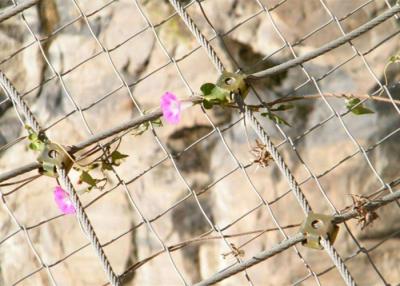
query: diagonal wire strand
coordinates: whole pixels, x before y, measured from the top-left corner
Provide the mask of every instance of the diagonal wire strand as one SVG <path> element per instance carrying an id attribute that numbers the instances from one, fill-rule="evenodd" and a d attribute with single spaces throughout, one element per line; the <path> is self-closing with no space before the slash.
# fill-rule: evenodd
<path id="1" fill-rule="evenodd" d="M 310 212 L 311 208 L 297 183 L 283 159 L 265 131 L 252 112 L 252 111 L 247 108 L 239 95 L 236 95 L 237 102 L 245 116 L 257 134 L 263 142 L 286 179 L 303 210 L 306 214 Z M 170 0 L 171 4 L 179 14 L 187 26 L 206 50 L 219 72 L 223 72 L 223 65 L 219 58 L 214 58 L 211 54 L 213 49 L 205 37 L 184 9 L 179 1 L 175 0 Z M 356 285 L 354 281 L 341 258 L 328 240 L 324 245 L 330 248 L 324 248 L 333 261 L 348 286 Z"/>
<path id="2" fill-rule="evenodd" d="M 119 286 L 120 284 L 118 276 L 114 272 L 110 263 L 102 248 L 98 238 L 82 205 L 77 194 L 72 185 L 66 173 L 64 168 L 60 168 L 56 170 L 60 177 L 62 184 L 66 189 L 70 195 L 71 201 L 73 202 L 79 222 L 83 228 L 84 232 L 88 237 L 98 256 L 110 282 L 114 286 Z M 40 132 L 41 128 L 38 122 L 23 99 L 2 71 L 0 71 L 0 83 L 8 97 L 16 104 L 25 117 L 29 124 L 34 130 L 36 132 Z"/>
<path id="3" fill-rule="evenodd" d="M 251 74 L 248 78 L 254 80 L 263 78 L 286 70 L 306 62 L 330 51 L 360 36 L 400 12 L 400 4 L 396 4 L 391 8 L 386 11 L 380 15 L 374 18 L 358 28 L 343 36 L 324 45 L 323 46 L 304 55 L 288 61 L 284 63 L 265 70 L 261 71 Z"/>

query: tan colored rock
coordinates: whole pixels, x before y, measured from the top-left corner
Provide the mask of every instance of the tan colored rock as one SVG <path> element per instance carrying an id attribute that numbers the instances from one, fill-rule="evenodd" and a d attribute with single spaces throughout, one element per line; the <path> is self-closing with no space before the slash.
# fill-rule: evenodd
<path id="1" fill-rule="evenodd" d="M 298 224 L 305 218 L 293 194 L 288 192 L 287 182 L 273 162 L 263 169 L 254 165 L 244 170 L 237 168 L 253 161 L 242 121 L 225 131 L 225 127 L 238 118 L 235 112 L 223 110 L 204 112 L 197 106 L 184 111 L 182 123 L 178 126 L 166 125 L 156 129 L 157 139 L 150 130 L 139 136 L 129 134 L 123 137 L 119 150 L 130 156 L 115 170 L 127 186 L 120 185 L 117 177 L 109 172 L 107 187 L 102 191 L 95 190 L 80 197 L 84 205 L 101 243 L 108 243 L 118 236 L 122 236 L 106 246 L 105 250 L 115 271 L 120 275 L 128 268 L 163 250 L 165 246 L 172 246 L 210 232 L 213 237 L 169 253 L 161 253 L 126 276 L 126 285 L 180 285 L 183 279 L 188 283 L 197 282 L 234 263 L 237 258 L 244 260 L 263 250 L 269 249 L 285 237 L 280 231 L 273 230 L 261 235 L 243 233 L 276 227 L 275 220 L 282 226 Z M 202 48 L 186 58 L 180 58 L 198 45 L 177 15 L 155 29 L 161 45 L 150 28 L 138 33 L 147 25 L 132 1 L 114 2 L 89 18 L 92 29 L 100 42 L 109 52 L 113 66 L 82 20 L 57 35 L 49 48 L 49 57 L 56 70 L 64 75 L 65 89 L 57 79 L 45 85 L 38 99 L 29 98 L 29 103 L 43 125 L 50 124 L 76 109 L 71 99 L 81 108 L 89 107 L 92 103 L 126 83 L 130 86 L 131 95 L 124 87 L 82 113 L 93 133 L 107 129 L 138 115 L 132 96 L 144 111 L 158 106 L 161 95 L 168 90 L 183 98 L 198 93 L 203 82 L 214 82 L 218 75 Z M 381 183 L 364 157 L 359 154 L 343 162 L 339 162 L 359 149 L 347 135 L 338 119 L 334 117 L 296 142 L 296 151 L 286 141 L 279 150 L 298 181 L 303 182 L 312 174 L 319 177 L 318 181 L 311 178 L 301 186 L 315 212 L 335 213 L 328 199 L 339 212 L 352 203 L 350 194 L 368 194 L 381 187 Z M 89 242 L 73 216 L 62 216 L 45 223 L 40 223 L 59 214 L 53 202 L 52 190 L 56 183 L 54 179 L 43 177 L 5 197 L 5 201 L 22 226 L 29 227 L 41 224 L 27 231 L 35 249 L 45 264 L 59 263 L 49 268 L 58 285 L 103 285 L 107 279 L 91 245 L 63 260 L 68 255 Z M 228 68 L 234 70 L 239 66 L 247 68 L 283 45 L 265 11 L 224 38 L 228 52 L 222 52 L 224 46 L 216 40 L 212 43 Z M 298 253 L 292 248 L 248 270 L 248 274 L 255 285 L 292 284 L 310 274 L 299 255 L 318 273 L 333 265 L 326 254 L 299 246 Z M 319 1 L 292 1 L 285 2 L 271 12 L 277 26 L 290 42 L 295 42 L 309 32 L 330 19 Z M 366 106 L 375 110 L 375 114 L 360 116 L 349 114 L 342 119 L 360 145 L 367 148 L 398 128 L 398 115 L 392 106 L 367 102 Z M 35 256 L 24 232 L 19 232 L 0 244 L 1 283 L 8 286 L 41 266 Z M 215 29 L 221 34 L 260 10 L 256 1 L 201 1 Z M 362 61 L 358 59 L 320 82 L 323 91 L 341 91 L 365 93 L 375 85 Z M 298 103 L 298 108 L 283 115 L 293 127 L 281 127 L 292 140 L 330 116 L 332 112 L 322 100 Z M 398 208 L 394 204 L 378 211 L 379 219 L 362 231 L 354 220 L 348 226 L 362 247 L 372 247 L 398 228 Z M 397 176 L 398 133 L 368 153 L 368 159 L 385 182 L 389 182 Z M 37 80 L 36 50 L 30 48 L 7 65 L 10 77 L 20 91 L 24 91 Z M 64 144 L 73 144 L 90 137 L 80 112 L 76 112 L 47 131 L 50 138 Z M 254 84 L 264 101 L 274 98 L 276 92 L 287 93 L 307 79 L 300 69 L 293 70 Z M 388 283 L 398 284 L 396 238 L 391 238 L 369 254 Z M 26 139 L 0 155 L 0 172 L 34 161 L 36 154 L 26 150 Z M 347 263 L 358 284 L 380 284 L 380 279 L 366 256 L 361 253 Z M 351 48 L 345 47 L 320 57 L 305 66 L 314 76 L 323 75 L 333 66 L 352 54 Z M 341 31 L 332 23 L 294 49 L 299 56 L 339 36 Z M 386 60 L 399 46 L 396 37 L 365 57 L 379 78 Z M 388 21 L 353 43 L 362 51 L 372 47 L 395 30 L 394 21 Z M 350 31 L 385 9 L 385 5 L 372 3 L 342 22 L 345 30 Z M 174 12 L 170 4 L 159 1 L 138 1 L 153 25 Z M 359 249 L 343 226 L 335 245 L 343 258 L 351 255 Z M 0 120 L 1 133 L 6 143 L 24 133 L 18 129 L 3 129 L 11 124 L 18 126 L 11 109 Z M 327 1 L 327 5 L 339 19 L 360 5 L 361 1 Z M 19 228 L 3 207 L 0 211 L 0 242 Z M 196 2 L 187 10 L 209 37 L 213 36 L 212 30 L 205 20 Z M 46 269 L 41 270 L 24 281 L 25 285 L 51 285 Z M 74 6 L 57 0 L 62 24 L 78 13 Z M 28 36 L 21 41 L 2 32 L 4 53 L 17 50 Z M 276 144 L 285 139 L 277 128 L 268 120 L 261 118 L 262 123 Z M 82 11 L 88 14 L 100 8 L 107 1 L 78 1 Z M 291 58 L 290 50 L 286 49 L 258 68 L 265 68 Z M 319 278 L 322 286 L 342 281 L 337 271 L 333 270 Z M 223 281 L 220 285 L 242 285 L 248 282 L 242 273 Z M 347 111 L 342 100 L 328 99 L 329 104 L 338 112 Z M 79 174 L 71 170 L 71 180 L 79 192 L 85 187 L 77 183 Z M 244 251 L 243 256 L 233 257 L 230 243 Z M 214 224 L 224 235 L 235 235 L 223 241 L 213 229 Z M 313 86 L 306 86 L 299 94 L 315 93 Z M 286 236 L 296 234 L 298 226 L 285 229 Z M 254 145 L 255 136 L 248 125 L 249 143 Z M 211 125 L 209 119 L 218 126 L 224 140 Z M 390 70 L 390 81 L 397 78 L 396 70 Z M 312 277 L 301 283 L 307 285 L 316 284 Z M 12 187 L 0 187 L 3 194 L 10 192 Z M 256 102 L 255 95 L 250 94 L 247 102 Z M 279 1 L 268 1 L 270 8 Z M 35 12 L 30 12 L 29 19 L 34 20 Z M 167 157 L 165 150 L 173 154 L 172 159 Z M 130 40 L 118 47 L 120 43 L 131 36 Z M 7 56 L 0 51 L 0 61 Z M 196 201 L 191 190 L 199 194 Z M 91 59 L 79 66 L 75 66 L 86 59 Z M 120 81 L 113 67 L 125 82 Z M 37 29 L 38 22 L 31 23 Z"/>

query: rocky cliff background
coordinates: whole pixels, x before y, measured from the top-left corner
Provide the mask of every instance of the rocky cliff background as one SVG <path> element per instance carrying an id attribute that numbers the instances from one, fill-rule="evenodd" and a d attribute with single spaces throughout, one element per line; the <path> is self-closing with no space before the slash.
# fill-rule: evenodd
<path id="1" fill-rule="evenodd" d="M 242 247 L 243 256 L 225 255 L 230 252 L 229 244 L 239 246 L 257 234 L 253 234 L 203 240 L 171 253 L 171 258 L 165 252 L 141 266 L 137 263 L 171 245 L 195 238 L 206 233 L 218 237 L 211 225 L 218 226 L 226 236 L 275 227 L 274 218 L 281 226 L 299 224 L 305 218 L 293 195 L 287 194 L 288 186 L 272 161 L 264 169 L 256 164 L 243 168 L 254 160 L 249 143 L 254 147 L 256 138 L 234 111 L 221 109 L 204 112 L 197 106 L 184 112 L 181 125 L 156 128 L 157 138 L 151 130 L 139 136 L 129 134 L 123 137 L 119 150 L 130 156 L 116 169 L 119 178 L 111 173 L 104 191 L 94 190 L 81 196 L 87 212 L 116 272 L 121 273 L 133 265 L 138 269 L 126 275 L 125 285 L 181 285 L 179 271 L 188 283 L 198 282 L 239 259 L 245 259 L 262 250 L 270 248 L 285 237 L 278 231 L 266 232 Z M 99 132 L 139 115 L 136 103 L 145 111 L 157 106 L 162 93 L 169 90 L 184 98 L 197 91 L 203 82 L 214 82 L 218 75 L 208 58 L 167 1 L 155 0 L 128 1 L 82 0 L 76 1 L 46 0 L 24 12 L 0 24 L 0 66 L 24 97 L 43 126 L 48 127 L 47 136 L 62 144 L 70 145 L 80 142 Z M 370 194 L 399 176 L 400 143 L 400 116 L 392 104 L 367 101 L 364 105 L 376 112 L 366 115 L 344 114 L 342 123 L 322 99 L 299 101 L 294 109 L 281 114 L 292 126 L 277 126 L 266 120 L 262 121 L 299 182 L 315 211 L 331 214 L 352 204 L 351 194 Z M 340 21 L 344 31 L 350 31 L 382 12 L 395 1 L 291 0 L 283 1 L 201 0 L 202 11 L 197 1 L 183 1 L 194 20 L 208 37 L 221 35 L 211 42 L 229 70 L 241 69 L 247 72 L 264 69 L 292 58 L 291 50 L 284 46 L 285 41 L 293 44 L 297 55 L 305 54 L 342 35 L 336 21 Z M 15 186 L 0 186 L 4 204 L 0 211 L 0 285 L 53 285 L 103 285 L 107 281 L 97 257 L 88 243 L 74 216 L 60 216 L 52 198 L 52 190 L 56 183 L 54 179 L 41 177 L 14 191 Z M 376 92 L 389 56 L 399 53 L 399 21 L 391 19 L 352 42 L 353 46 L 345 45 L 298 67 L 252 84 L 260 97 L 266 102 L 287 94 L 306 95 L 319 93 L 311 79 L 316 79 L 322 92 L 364 94 Z M 342 227 L 335 245 L 342 257 L 352 257 L 347 265 L 359 285 L 398 285 L 400 281 L 399 226 L 399 206 L 394 203 L 378 211 L 379 218 L 362 230 L 355 220 Z M 318 274 L 321 285 L 340 285 L 342 281 L 337 270 L 320 273 L 332 265 L 326 254 L 300 247 L 290 249 L 246 271 L 254 285 L 314 285 L 316 281 L 306 265 Z M 35 155 L 26 148 L 27 140 L 18 140 L 25 132 L 10 102 L 0 92 L 0 173 L 35 161 Z M 394 64 L 386 71 L 392 97 L 400 100 L 399 67 Z M 346 112 L 343 99 L 328 98 L 327 102 L 339 115 Z M 223 281 L 220 285 L 242 285 L 248 283 L 243 273 Z M 287 235 L 296 234 L 298 227 L 284 229 Z M 1 10 L 12 5 L 12 1 L 1 1 Z M 199 203 L 191 196 L 190 189 L 199 194 Z M 78 173 L 71 171 L 73 182 L 78 182 Z M 368 150 L 367 158 L 359 150 L 358 145 Z M 262 5 L 271 9 L 272 22 Z M 382 243 L 369 252 L 359 251 Z M 253 92 L 247 102 L 257 102 Z M 165 155 L 172 154 L 175 165 Z"/>

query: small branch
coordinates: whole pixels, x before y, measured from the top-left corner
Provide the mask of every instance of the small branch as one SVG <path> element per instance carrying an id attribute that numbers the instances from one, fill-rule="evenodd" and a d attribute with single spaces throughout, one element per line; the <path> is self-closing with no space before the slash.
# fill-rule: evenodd
<path id="1" fill-rule="evenodd" d="M 394 201 L 398 201 L 400 198 L 400 190 L 398 190 L 394 192 L 384 196 L 379 199 L 375 199 L 367 203 L 363 206 L 367 211 L 373 211 L 381 207 Z M 333 221 L 334 224 L 338 224 L 353 218 L 357 218 L 358 213 L 355 209 L 351 211 L 342 213 L 343 214 L 338 214 L 334 216 L 334 220 Z M 391 188 L 395 187 L 400 184 L 400 178 L 395 179 L 397 180 L 392 181 L 389 185 Z M 375 191 L 372 195 L 376 194 L 383 191 L 387 189 L 387 186 L 384 186 L 376 192 Z M 345 209 L 351 209 L 352 206 L 349 206 Z"/>
<path id="2" fill-rule="evenodd" d="M 270 249 L 260 252 L 254 255 L 250 258 L 242 262 L 240 262 L 229 268 L 223 271 L 218 272 L 209 278 L 205 279 L 198 283 L 194 284 L 194 286 L 203 286 L 210 285 L 214 284 L 231 276 L 255 265 L 273 256 L 280 253 L 289 248 L 306 239 L 305 235 L 301 233 L 298 233 L 293 236 L 283 240 L 279 243 L 275 245 Z"/>
<path id="3" fill-rule="evenodd" d="M 371 99 L 371 100 L 395 104 L 400 105 L 400 100 L 391 99 L 378 96 L 372 96 L 365 94 L 359 95 L 342 93 L 338 94 L 334 93 L 324 93 L 323 96 L 327 97 L 331 97 L 349 99 L 353 98 L 366 99 Z M 314 95 L 290 96 L 288 97 L 280 98 L 270 102 L 266 103 L 268 106 L 272 106 L 277 104 L 307 99 L 322 99 L 322 97 L 319 93 Z"/>
<path id="4" fill-rule="evenodd" d="M 102 132 L 93 136 L 87 140 L 79 143 L 70 147 L 66 147 L 66 151 L 71 155 L 89 146 L 123 131 L 136 127 L 143 123 L 155 120 L 162 116 L 162 112 L 158 108 L 158 110 L 130 120 L 120 125 Z M 277 104 L 282 103 L 306 99 L 317 99 L 322 97 L 319 95 L 307 95 L 305 96 L 293 96 L 282 98 L 269 102 L 263 102 L 259 105 L 248 105 L 253 111 L 257 111 L 261 108 L 265 108 L 265 106 L 271 107 Z M 38 168 L 41 164 L 34 162 L 13 170 L 0 174 L 0 183 L 14 177 Z M 341 98 L 351 98 L 370 99 L 390 103 L 394 103 L 400 105 L 400 101 L 376 96 L 362 95 L 327 93 L 323 96 Z M 193 102 L 194 104 L 202 102 L 203 98 L 197 95 L 182 101 L 185 102 Z M 237 107 L 233 105 L 228 107 L 234 108 Z"/>
<path id="5" fill-rule="evenodd" d="M 146 122 L 155 120 L 162 116 L 162 111 L 158 110 L 151 113 L 146 114 L 128 121 L 115 127 L 99 133 L 93 136 L 87 140 L 72 146 L 67 149 L 70 153 L 75 153 L 80 150 L 85 148 L 102 140 L 112 136 L 118 133 L 128 129 L 133 128 L 141 124 Z"/>
<path id="6" fill-rule="evenodd" d="M 35 179 L 41 176 L 41 174 L 37 174 L 39 175 L 30 176 L 32 177 L 25 178 L 11 182 L 7 183 L 4 183 L 0 184 L 0 187 L 3 187 L 10 186 L 18 184 L 27 182 L 28 180 L 29 182 L 32 181 L 34 179 Z"/>
<path id="7" fill-rule="evenodd" d="M 146 122 L 153 121 L 157 119 L 162 116 L 162 111 L 158 108 L 157 110 L 139 117 L 135 118 L 115 127 L 102 132 L 95 135 L 85 141 L 72 146 L 67 150 L 71 153 L 76 153 L 76 152 L 102 140 L 112 136 L 123 131 L 136 127 Z M 199 96 L 194 96 L 189 99 L 182 100 L 182 102 L 191 102 L 195 104 L 201 102 L 202 100 Z"/>
<path id="8" fill-rule="evenodd" d="M 312 95 L 301 95 L 291 96 L 280 98 L 270 102 L 265 102 L 263 101 L 259 104 L 247 104 L 246 106 L 253 111 L 259 111 L 260 109 L 268 107 L 269 109 L 275 105 L 285 103 L 302 100 L 317 99 L 322 99 L 322 96 L 319 94 L 314 94 Z M 378 96 L 373 96 L 366 94 L 358 95 L 354 94 L 340 93 L 324 93 L 323 96 L 328 97 L 341 98 L 348 99 L 357 98 L 362 100 L 367 99 L 388 103 L 393 103 L 400 106 L 400 100 L 391 99 Z M 225 105 L 230 108 L 239 108 L 237 105 L 233 104 Z M 278 111 L 272 109 L 270 111 Z"/>
<path id="9" fill-rule="evenodd" d="M 168 245 L 168 250 L 171 252 L 178 250 L 196 243 L 201 243 L 213 240 L 218 240 L 223 238 L 220 236 L 210 236 L 209 232 L 204 234 L 199 236 L 199 237 L 188 240 L 169 246 Z M 128 273 L 137 269 L 144 265 L 146 263 L 167 251 L 165 249 L 159 251 L 148 257 L 133 264 L 120 275 L 122 277 L 126 276 Z M 276 227 L 274 228 L 270 228 L 250 231 L 232 234 L 224 235 L 224 238 L 229 238 L 245 236 L 253 234 L 263 234 L 267 232 L 277 231 L 280 229 Z M 298 224 L 292 224 L 281 227 L 283 229 L 287 229 L 297 227 L 300 225 Z"/>
<path id="10" fill-rule="evenodd" d="M 88 139 L 73 146 L 65 147 L 65 150 L 71 155 L 87 147 L 100 141 L 108 138 L 121 132 L 137 127 L 146 122 L 153 121 L 161 117 L 163 112 L 158 108 L 157 110 L 139 117 L 134 118 L 114 127 L 94 135 Z M 0 174 L 0 183 L 14 177 L 36 169 L 40 167 L 40 165 L 37 161 L 9 171 L 4 173 Z M 194 96 L 188 99 L 182 100 L 184 102 L 191 102 L 195 104 L 201 102 L 202 98 L 198 96 Z"/>

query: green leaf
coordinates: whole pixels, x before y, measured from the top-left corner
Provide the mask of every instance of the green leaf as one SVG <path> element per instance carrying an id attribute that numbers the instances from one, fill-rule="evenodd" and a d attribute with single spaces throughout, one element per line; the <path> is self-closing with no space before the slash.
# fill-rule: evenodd
<path id="1" fill-rule="evenodd" d="M 159 119 L 156 119 L 152 121 L 151 121 L 153 125 L 160 127 L 164 126 L 163 125 L 161 118 L 157 118 Z"/>
<path id="2" fill-rule="evenodd" d="M 82 170 L 81 174 L 80 175 L 80 181 L 85 183 L 92 187 L 95 187 L 97 184 L 97 180 L 92 177 L 89 173 L 89 172 Z"/>
<path id="3" fill-rule="evenodd" d="M 142 135 L 143 133 L 147 131 L 150 125 L 149 126 L 149 122 L 145 122 L 141 124 L 137 127 L 133 129 L 137 131 L 136 132 L 131 134 L 136 136 L 138 135 Z"/>
<path id="4" fill-rule="evenodd" d="M 43 145 L 39 142 L 35 141 L 37 142 L 33 142 L 28 145 L 28 148 L 34 151 L 40 151 L 44 149 L 44 145 Z"/>
<path id="5" fill-rule="evenodd" d="M 112 163 L 110 163 L 105 160 L 103 160 L 101 165 L 101 169 L 104 170 L 112 170 Z"/>
<path id="6" fill-rule="evenodd" d="M 35 141 L 39 140 L 38 134 L 36 133 L 30 133 L 28 136 L 28 140 L 31 141 Z"/>
<path id="7" fill-rule="evenodd" d="M 280 105 L 276 108 L 273 110 L 278 111 L 283 111 L 291 109 L 295 107 L 294 105 L 289 103 L 290 104 L 284 104 Z"/>
<path id="8" fill-rule="evenodd" d="M 400 62 L 400 54 L 398 55 L 394 55 L 389 58 L 389 63 L 396 63 Z"/>
<path id="9" fill-rule="evenodd" d="M 207 95 L 211 94 L 211 93 L 215 86 L 215 84 L 211 83 L 207 83 L 203 84 L 200 88 L 200 89 L 203 94 L 203 95 Z"/>
<path id="10" fill-rule="evenodd" d="M 289 126 L 291 126 L 286 120 L 279 116 L 273 113 L 269 112 L 265 112 L 260 114 L 262 115 L 260 116 L 267 117 L 271 120 L 277 124 L 283 124 Z"/>
<path id="11" fill-rule="evenodd" d="M 359 103 L 360 103 L 360 99 L 356 98 L 351 98 L 353 99 L 346 100 L 346 107 L 349 109 L 353 108 L 353 107 Z"/>
<path id="12" fill-rule="evenodd" d="M 143 134 L 145 132 L 149 129 L 150 125 L 149 122 L 144 122 L 146 123 L 142 123 L 139 127 L 139 135 Z"/>
<path id="13" fill-rule="evenodd" d="M 203 104 L 204 108 L 207 109 L 211 109 L 213 106 L 212 102 L 205 100 L 204 99 Z"/>
<path id="14" fill-rule="evenodd" d="M 362 106 L 357 106 L 357 107 L 352 109 L 351 112 L 356 115 L 371 114 L 375 112 L 373 111 L 372 110 Z"/>
<path id="15" fill-rule="evenodd" d="M 91 170 L 95 169 L 99 167 L 99 163 L 94 163 L 88 166 L 89 171 L 90 170 Z"/>
<path id="16" fill-rule="evenodd" d="M 210 109 L 214 105 L 223 105 L 229 103 L 230 103 L 230 93 L 227 91 L 220 88 L 216 86 L 215 85 L 210 94 L 204 96 L 203 104 L 206 109 Z"/>
<path id="17" fill-rule="evenodd" d="M 127 157 L 130 155 L 123 154 L 116 150 L 112 152 L 111 157 L 113 161 L 120 159 L 122 159 Z"/>
<path id="18" fill-rule="evenodd" d="M 131 134 L 137 136 L 140 135 L 141 135 L 148 130 L 150 126 L 150 121 L 149 123 L 148 121 L 141 124 L 132 130 L 135 130 L 135 132 Z M 162 127 L 163 125 L 161 118 L 157 118 L 157 119 L 151 121 L 152 124 L 157 127 Z"/>
<path id="19" fill-rule="evenodd" d="M 28 148 L 34 151 L 40 151 L 44 150 L 45 144 L 45 143 L 42 139 L 44 138 L 40 138 L 39 134 L 34 131 L 30 126 L 26 125 L 25 128 L 27 129 L 29 136 L 28 134 L 28 139 L 30 142 L 28 146 Z"/>
<path id="20" fill-rule="evenodd" d="M 230 95 L 229 92 L 216 86 L 212 89 L 212 90 L 210 94 L 206 95 L 204 95 L 204 98 L 209 101 L 224 102 L 225 102 L 230 99 Z"/>
<path id="21" fill-rule="evenodd" d="M 110 154 L 111 160 L 113 165 L 119 166 L 121 162 L 120 161 L 125 158 L 129 156 L 130 155 L 123 154 L 116 150 L 114 151 L 113 151 L 111 155 Z"/>
<path id="22" fill-rule="evenodd" d="M 358 98 L 352 98 L 354 99 L 347 100 L 346 103 L 346 108 L 354 114 L 357 115 L 370 114 L 375 112 L 363 106 L 364 105 L 359 103 L 362 101 Z"/>
<path id="23" fill-rule="evenodd" d="M 45 146 L 45 142 L 44 144 L 43 142 L 39 140 L 34 140 L 36 141 L 31 141 L 31 142 L 28 146 L 28 148 L 34 151 L 40 151 L 44 150 Z"/>

